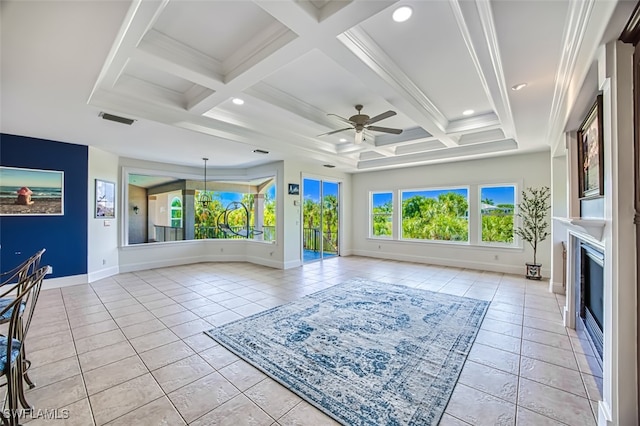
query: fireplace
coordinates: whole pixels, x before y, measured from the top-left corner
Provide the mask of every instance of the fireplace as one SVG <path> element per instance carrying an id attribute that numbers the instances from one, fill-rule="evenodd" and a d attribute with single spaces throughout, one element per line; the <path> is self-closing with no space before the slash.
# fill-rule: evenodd
<path id="1" fill-rule="evenodd" d="M 584 331 L 593 349 L 601 368 L 602 368 L 603 348 L 604 304 L 604 255 L 602 251 L 584 242 L 580 243 L 579 269 L 580 273 L 578 290 L 576 296 L 576 329 Z"/>

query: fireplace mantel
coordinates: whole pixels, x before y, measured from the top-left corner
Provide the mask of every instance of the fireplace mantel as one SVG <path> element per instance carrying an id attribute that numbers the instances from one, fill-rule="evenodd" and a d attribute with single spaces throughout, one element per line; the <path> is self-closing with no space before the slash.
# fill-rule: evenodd
<path id="1" fill-rule="evenodd" d="M 564 224 L 571 229 L 580 233 L 588 235 L 597 241 L 601 242 L 606 221 L 602 219 L 595 219 L 576 217 L 553 217 L 554 220 Z"/>

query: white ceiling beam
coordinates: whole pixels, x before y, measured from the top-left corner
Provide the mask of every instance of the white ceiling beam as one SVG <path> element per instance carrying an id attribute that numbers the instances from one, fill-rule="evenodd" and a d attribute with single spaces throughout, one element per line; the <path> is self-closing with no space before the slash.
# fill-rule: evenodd
<path id="1" fill-rule="evenodd" d="M 294 1 L 261 2 L 257 1 L 255 4 L 271 15 L 275 20 L 283 24 L 296 37 L 270 54 L 252 61 L 251 66 L 242 67 L 240 71 L 227 76 L 224 87 L 218 90 L 193 108 L 194 114 L 201 114 L 262 81 L 266 77 L 295 60 L 316 47 L 317 40 L 333 39 L 342 32 L 384 9 L 394 1 L 358 2 L 343 7 L 339 13 L 331 16 L 319 22 L 310 15 Z"/>
<path id="2" fill-rule="evenodd" d="M 512 139 L 472 145 L 460 146 L 453 148 L 439 149 L 385 158 L 381 158 L 363 161 L 358 161 L 358 170 L 389 167 L 401 165 L 413 165 L 453 158 L 460 158 L 468 156 L 475 156 L 485 154 L 493 154 L 517 149 L 517 143 Z"/>
<path id="3" fill-rule="evenodd" d="M 460 0 L 450 0 L 450 4 L 459 29 L 473 63 L 475 67 L 487 97 L 507 137 L 517 140 L 513 115 L 509 99 L 509 89 L 506 84 L 494 20 L 489 0 L 479 0 L 475 2 L 468 2 Z"/>

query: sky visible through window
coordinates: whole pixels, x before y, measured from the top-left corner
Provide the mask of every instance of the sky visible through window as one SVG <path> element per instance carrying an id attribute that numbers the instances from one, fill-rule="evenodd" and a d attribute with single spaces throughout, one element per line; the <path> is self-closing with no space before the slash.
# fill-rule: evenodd
<path id="1" fill-rule="evenodd" d="M 303 184 L 304 198 L 312 200 L 315 204 L 319 202 L 320 192 L 320 187 L 321 181 L 312 179 L 304 179 Z M 330 182 L 326 182 L 323 189 L 324 193 L 324 196 L 332 195 L 338 197 L 338 185 L 334 183 Z"/>
<path id="2" fill-rule="evenodd" d="M 379 207 L 389 202 L 392 202 L 393 195 L 392 192 L 386 192 L 384 193 L 374 193 L 372 199 L 373 207 Z"/>
<path id="3" fill-rule="evenodd" d="M 219 194 L 222 205 L 226 207 L 229 204 L 235 201 L 240 202 L 242 201 L 243 193 L 235 192 L 220 192 Z M 267 196 L 272 200 L 275 200 L 275 185 L 272 185 L 266 192 Z"/>
<path id="4" fill-rule="evenodd" d="M 503 204 L 508 204 L 515 205 L 515 192 L 513 186 L 501 186 L 499 187 L 483 187 L 481 190 L 481 200 L 489 199 L 493 201 L 494 205 Z"/>

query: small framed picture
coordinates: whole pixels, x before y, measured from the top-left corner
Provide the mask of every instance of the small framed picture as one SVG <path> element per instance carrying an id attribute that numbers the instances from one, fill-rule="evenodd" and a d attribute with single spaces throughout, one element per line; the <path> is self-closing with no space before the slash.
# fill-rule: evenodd
<path id="1" fill-rule="evenodd" d="M 599 95 L 577 132 L 578 152 L 579 198 L 604 196 L 604 165 L 603 156 L 604 150 L 602 128 L 602 95 Z"/>
<path id="2" fill-rule="evenodd" d="M 288 186 L 288 194 L 293 195 L 299 195 L 299 184 L 291 183 L 289 183 Z"/>
<path id="3" fill-rule="evenodd" d="M 115 183 L 98 179 L 95 179 L 95 218 L 106 219 L 111 219 L 115 218 Z"/>

